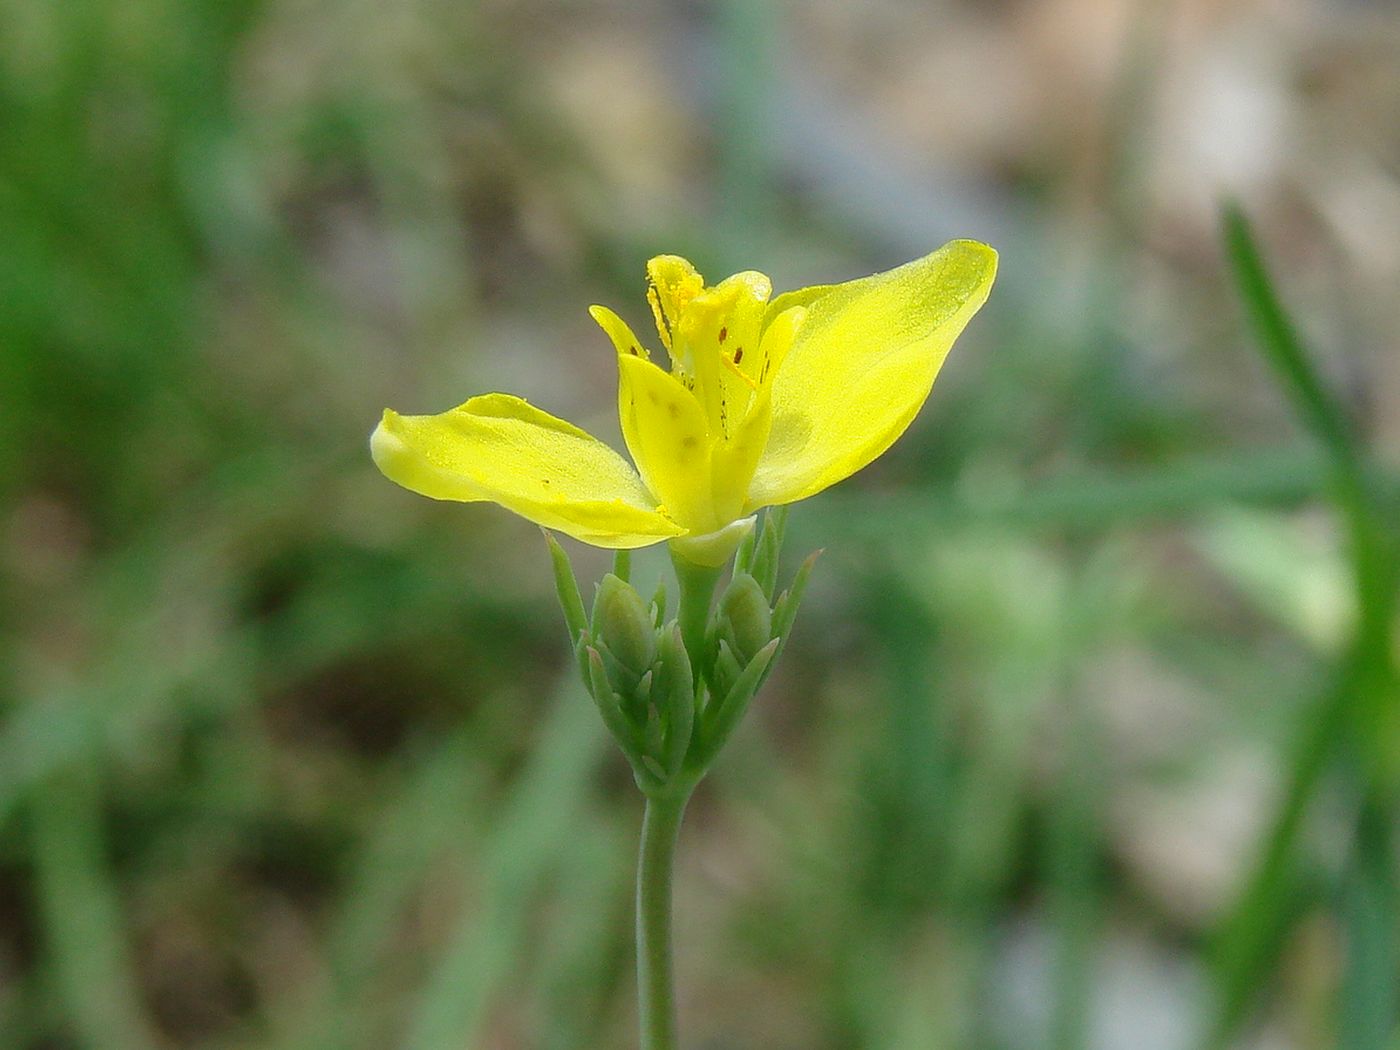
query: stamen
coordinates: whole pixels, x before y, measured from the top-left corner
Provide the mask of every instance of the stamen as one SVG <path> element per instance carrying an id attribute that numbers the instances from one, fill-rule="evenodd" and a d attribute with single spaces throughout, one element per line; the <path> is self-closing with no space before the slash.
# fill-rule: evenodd
<path id="1" fill-rule="evenodd" d="M 647 284 L 647 299 L 652 308 L 657 324 L 658 332 L 667 351 L 670 352 L 672 345 L 672 323 L 666 314 L 659 291 L 653 279 L 648 275 Z"/>
<path id="2" fill-rule="evenodd" d="M 742 353 L 742 347 L 734 357 L 722 354 L 720 356 L 721 362 L 736 376 L 740 379 L 755 393 L 758 389 L 758 384 L 742 370 L 738 366 L 739 357 Z"/>

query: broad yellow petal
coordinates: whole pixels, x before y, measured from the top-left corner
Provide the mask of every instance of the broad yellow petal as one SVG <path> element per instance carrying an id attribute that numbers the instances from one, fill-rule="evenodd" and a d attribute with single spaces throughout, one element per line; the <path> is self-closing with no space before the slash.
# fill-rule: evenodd
<path id="1" fill-rule="evenodd" d="M 675 377 L 644 358 L 619 353 L 619 416 L 624 439 L 648 488 L 660 501 L 667 515 L 693 532 L 709 532 L 724 523 L 716 520 L 711 493 L 711 441 L 704 410 L 690 389 Z"/>
<path id="2" fill-rule="evenodd" d="M 782 293 L 768 302 L 764 320 L 765 329 L 781 314 L 795 307 L 806 307 L 816 300 L 841 287 L 839 284 L 830 284 L 807 287 Z"/>
<path id="3" fill-rule="evenodd" d="M 495 502 L 535 522 L 597 546 L 613 548 L 640 547 L 686 532 L 662 511 L 624 457 L 584 431 L 508 394 L 487 394 L 472 399 L 451 411 L 431 416 L 402 416 L 388 409 L 370 441 L 376 466 L 391 480 L 415 492 L 440 500 Z"/>
<path id="4" fill-rule="evenodd" d="M 794 305 L 783 310 L 766 322 L 761 339 L 756 367 L 756 378 L 761 388 L 766 389 L 770 387 L 795 339 L 796 335 L 805 319 L 807 308 L 801 305 Z"/>
<path id="5" fill-rule="evenodd" d="M 847 477 L 877 458 L 903 433 L 928 396 L 935 377 L 955 339 L 987 298 L 996 273 L 996 251 L 972 241 L 953 241 L 920 260 L 857 281 L 780 296 L 769 308 L 774 317 L 796 304 L 808 310 L 772 383 L 773 424 L 750 488 L 748 510 L 803 499 Z"/>

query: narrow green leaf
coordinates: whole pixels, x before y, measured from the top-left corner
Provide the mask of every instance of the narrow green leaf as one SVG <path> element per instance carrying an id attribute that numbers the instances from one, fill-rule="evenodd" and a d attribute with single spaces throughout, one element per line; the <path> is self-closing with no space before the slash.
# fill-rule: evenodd
<path id="1" fill-rule="evenodd" d="M 778 563 L 782 560 L 783 538 L 787 531 L 788 507 L 772 507 L 763 517 L 763 533 L 758 539 L 758 545 L 753 557 L 753 566 L 750 574 L 758 581 L 769 601 L 773 601 L 773 590 L 778 586 Z"/>
<path id="2" fill-rule="evenodd" d="M 571 646 L 577 646 L 588 623 L 576 577 L 567 554 L 550 532 L 542 530 L 549 547 L 559 601 L 569 630 Z"/>
<path id="3" fill-rule="evenodd" d="M 611 687 L 604 665 L 602 656 L 596 648 L 591 646 L 586 648 L 590 677 L 590 692 L 605 724 L 624 753 L 635 766 L 640 760 L 643 750 L 641 734 L 625 715 L 620 698 Z"/>
<path id="4" fill-rule="evenodd" d="M 1271 968 L 1281 948 L 1288 923 L 1298 914 L 1304 890 L 1300 875 L 1300 841 L 1305 815 L 1345 732 L 1351 687 L 1344 677 L 1314 707 L 1288 761 L 1289 777 L 1284 797 L 1239 898 L 1217 928 L 1208 955 L 1215 977 L 1217 999 L 1216 1015 L 1204 1045 L 1213 1050 L 1224 1050 L 1245 1018 L 1266 972 Z"/>
<path id="5" fill-rule="evenodd" d="M 1390 639 L 1397 612 L 1397 579 L 1400 575 L 1399 531 L 1386 506 L 1386 496 L 1370 468 L 1367 453 L 1342 403 L 1326 386 L 1275 291 L 1245 217 L 1238 207 L 1231 205 L 1225 209 L 1224 228 L 1226 247 L 1259 344 L 1279 375 L 1298 415 L 1325 449 L 1331 462 L 1333 496 L 1348 525 L 1350 554 L 1360 615 L 1357 640 L 1359 656 L 1382 668 L 1381 677 L 1391 668 Z M 1359 696 L 1367 737 L 1392 738 L 1400 731 L 1400 711 L 1384 687 Z M 1381 764 L 1394 764 L 1394 754 L 1379 757 Z"/>
<path id="6" fill-rule="evenodd" d="M 1397 976 L 1400 972 L 1400 954 L 1397 950 L 1397 938 L 1400 934 L 1400 903 L 1397 899 L 1396 868 L 1392 826 L 1394 816 L 1392 808 L 1367 799 L 1362 805 L 1351 865 L 1344 884 L 1342 916 L 1347 932 L 1347 959 L 1342 981 L 1337 1036 L 1337 1050 L 1393 1050 L 1400 1003 L 1397 994 Z"/>
<path id="7" fill-rule="evenodd" d="M 145 1012 L 127 933 L 123 907 L 102 840 L 102 802 L 95 772 L 75 767 L 48 780 L 34 793 L 31 809 L 36 890 L 43 932 L 51 959 L 54 989 L 72 1021 L 75 1044 L 92 1050 L 140 1050 L 157 1042 Z"/>
<path id="8" fill-rule="evenodd" d="M 775 638 L 757 654 L 743 670 L 727 695 L 715 711 L 713 717 L 707 717 L 699 753 L 702 766 L 708 766 L 722 748 L 743 716 L 763 679 L 781 641 Z"/>
<path id="9" fill-rule="evenodd" d="M 1328 450 L 1335 462 L 1360 467 L 1360 456 L 1353 428 L 1343 407 L 1327 388 L 1277 296 L 1258 249 L 1247 219 L 1236 203 L 1225 206 L 1223 221 L 1225 244 L 1239 292 L 1244 302 L 1261 348 L 1279 375 L 1301 418 Z"/>
<path id="10" fill-rule="evenodd" d="M 806 558 L 794 577 L 792 584 L 780 597 L 774 608 L 773 623 L 773 635 L 785 643 L 791 630 L 809 579 L 818 560 L 825 551 L 819 549 Z"/>
<path id="11" fill-rule="evenodd" d="M 490 1038 L 484 1028 L 495 1006 L 515 1004 L 518 998 L 511 979 L 527 949 L 542 895 L 560 873 L 560 843 L 588 812 L 588 785 L 602 755 L 602 739 L 584 705 L 579 704 L 576 689 L 560 685 L 525 766 L 493 808 L 494 824 L 470 853 L 473 870 L 479 873 L 482 890 L 451 924 L 445 942 L 409 1020 L 408 1031 L 400 1044 L 408 1050 L 449 1050 L 484 1045 Z"/>
<path id="12" fill-rule="evenodd" d="M 744 535 L 736 552 L 733 571 L 737 573 L 744 572 L 750 572 L 754 555 L 757 536 L 757 530 L 751 530 Z"/>

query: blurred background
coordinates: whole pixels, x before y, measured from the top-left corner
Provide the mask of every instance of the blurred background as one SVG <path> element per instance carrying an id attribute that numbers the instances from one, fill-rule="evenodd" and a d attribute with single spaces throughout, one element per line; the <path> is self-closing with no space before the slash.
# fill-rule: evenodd
<path id="1" fill-rule="evenodd" d="M 863 475 L 795 509 L 786 556 L 826 547 L 783 664 L 690 809 L 677 884 L 682 1027 L 689 1047 L 717 1050 L 1121 1050 L 1397 1047 L 1395 485 L 1400 419 L 1400 10 L 1379 0 L 863 0 L 662 2 L 582 0 L 0 0 L 0 1046 L 17 1050 L 561 1049 L 632 1046 L 631 877 L 641 801 L 572 674 L 539 530 L 493 506 L 434 504 L 389 485 L 371 466 L 365 440 L 382 407 L 436 413 L 484 390 L 511 390 L 616 442 L 613 352 L 585 308 L 607 302 L 644 332 L 643 262 L 660 251 L 688 255 L 712 278 L 757 267 L 783 288 L 856 277 L 970 236 L 1000 248 L 1003 276 L 907 437 Z M 1307 356 L 1254 336 L 1269 289 L 1235 279 L 1220 232 L 1224 199 L 1245 211 Z M 571 545 L 582 580 L 597 579 L 608 558 Z M 644 592 L 664 565 L 653 551 L 634 570 Z"/>

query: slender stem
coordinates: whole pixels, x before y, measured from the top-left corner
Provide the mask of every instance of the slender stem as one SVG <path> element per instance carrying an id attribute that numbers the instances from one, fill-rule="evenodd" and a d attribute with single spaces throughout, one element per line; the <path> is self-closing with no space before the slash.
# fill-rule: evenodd
<path id="1" fill-rule="evenodd" d="M 674 1050 L 678 1046 L 672 939 L 672 888 L 675 851 L 685 807 L 699 777 L 681 772 L 663 788 L 648 793 L 641 835 L 637 876 L 636 921 L 637 969 L 641 1050 Z M 702 687 L 703 657 L 711 603 L 722 568 L 699 565 L 672 548 L 673 563 L 679 585 L 678 621 L 683 642 L 693 668 L 697 691 Z"/>
<path id="2" fill-rule="evenodd" d="M 675 850 L 682 818 L 689 796 L 688 790 L 681 794 L 648 797 L 641 835 L 637 880 L 637 919 L 636 934 L 641 1050 L 676 1050 L 677 1036 L 672 939 L 672 887 Z"/>
<path id="3" fill-rule="evenodd" d="M 680 590 L 677 616 L 684 643 L 699 681 L 705 638 L 714 591 L 722 571 L 721 567 L 702 566 L 673 551 L 672 559 Z"/>

